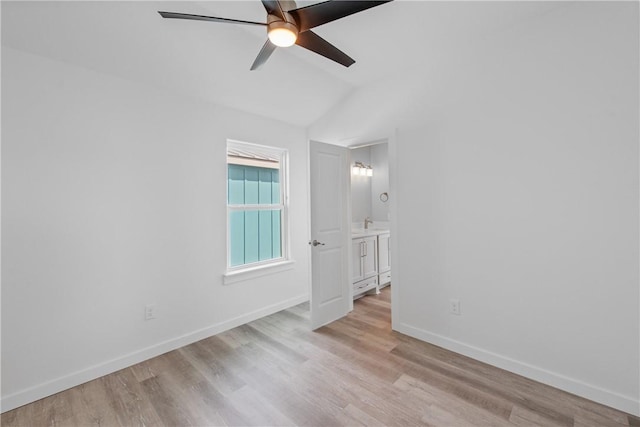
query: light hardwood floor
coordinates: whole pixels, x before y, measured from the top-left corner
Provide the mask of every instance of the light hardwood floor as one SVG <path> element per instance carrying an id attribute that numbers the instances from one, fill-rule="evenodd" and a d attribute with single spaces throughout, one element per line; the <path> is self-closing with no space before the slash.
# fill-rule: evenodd
<path id="1" fill-rule="evenodd" d="M 297 306 L 8 412 L 1 416 L 1 426 L 99 426 L 118 425 L 128 426 L 247 425 L 269 426 L 292 425 L 315 426 L 416 426 L 420 425 L 443 426 L 640 426 L 640 419 L 391 331 L 390 324 L 390 289 L 386 288 L 379 296 L 367 296 L 355 302 L 355 310 L 345 318 L 313 332 L 309 330 L 308 305 Z"/>

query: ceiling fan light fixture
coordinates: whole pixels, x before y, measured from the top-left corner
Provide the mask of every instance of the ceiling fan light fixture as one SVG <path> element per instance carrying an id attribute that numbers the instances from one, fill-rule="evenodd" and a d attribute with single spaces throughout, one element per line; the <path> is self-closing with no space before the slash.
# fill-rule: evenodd
<path id="1" fill-rule="evenodd" d="M 296 42 L 298 34 L 298 30 L 295 25 L 288 22 L 280 21 L 277 21 L 269 23 L 268 28 L 268 37 L 271 42 L 275 45 L 281 47 L 288 47 L 292 45 Z"/>
<path id="2" fill-rule="evenodd" d="M 288 47 L 294 44 L 324 57 L 345 67 L 349 67 L 355 63 L 353 59 L 311 30 L 316 27 L 383 4 L 393 0 L 326 1 L 316 2 L 310 6 L 297 7 L 295 0 L 261 0 L 267 14 L 266 22 L 262 22 L 173 12 L 157 11 L 163 18 L 191 20 L 260 26 L 266 27 L 268 38 L 252 64 L 250 70 L 257 70 L 264 64 L 278 47 Z"/>

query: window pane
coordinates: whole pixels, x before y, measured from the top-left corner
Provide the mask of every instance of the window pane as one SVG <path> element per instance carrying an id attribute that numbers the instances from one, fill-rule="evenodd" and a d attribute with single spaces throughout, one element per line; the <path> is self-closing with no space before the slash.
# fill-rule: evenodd
<path id="1" fill-rule="evenodd" d="M 237 165 L 228 165 L 228 204 L 244 204 L 244 167 Z"/>
<path id="2" fill-rule="evenodd" d="M 259 261 L 259 218 L 258 211 L 245 211 L 245 264 L 251 263 Z"/>
<path id="3" fill-rule="evenodd" d="M 272 204 L 272 170 L 265 168 L 259 168 L 259 204 Z"/>
<path id="4" fill-rule="evenodd" d="M 259 213 L 259 257 L 261 261 L 273 258 L 272 249 L 272 211 L 268 210 L 260 210 Z"/>
<path id="5" fill-rule="evenodd" d="M 230 248 L 230 265 L 233 266 L 241 265 L 245 263 L 245 258 L 244 254 L 245 250 L 245 232 L 244 234 L 245 213 L 241 211 L 232 211 L 230 214 L 229 234 L 230 236 L 229 240 Z"/>
<path id="6" fill-rule="evenodd" d="M 272 219 L 272 248 L 273 258 L 279 258 L 282 256 L 281 243 L 281 226 L 282 210 L 275 210 L 271 211 Z"/>
<path id="7" fill-rule="evenodd" d="M 280 204 L 280 195 L 279 170 L 275 169 L 229 164 L 228 167 L 228 203 L 237 205 L 246 204 Z"/>
<path id="8" fill-rule="evenodd" d="M 230 265 L 235 266 L 282 257 L 281 240 L 281 224 L 282 210 L 250 210 L 248 211 L 230 211 Z"/>
<path id="9" fill-rule="evenodd" d="M 280 171 L 276 169 L 272 169 L 272 203 L 275 204 L 279 204 L 280 202 L 280 192 L 279 173 Z"/>
<path id="10" fill-rule="evenodd" d="M 245 204 L 259 204 L 259 168 L 251 167 L 245 167 Z"/>

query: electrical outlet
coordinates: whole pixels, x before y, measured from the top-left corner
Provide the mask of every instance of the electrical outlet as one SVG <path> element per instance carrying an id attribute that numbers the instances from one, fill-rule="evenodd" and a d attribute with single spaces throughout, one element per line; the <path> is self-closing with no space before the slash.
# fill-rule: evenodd
<path id="1" fill-rule="evenodd" d="M 151 320 L 156 318 L 156 305 L 154 304 L 150 304 L 145 306 L 144 314 L 145 316 L 145 320 Z"/>
<path id="2" fill-rule="evenodd" d="M 450 313 L 455 315 L 459 315 L 461 314 L 460 307 L 460 301 L 457 299 L 450 299 Z"/>

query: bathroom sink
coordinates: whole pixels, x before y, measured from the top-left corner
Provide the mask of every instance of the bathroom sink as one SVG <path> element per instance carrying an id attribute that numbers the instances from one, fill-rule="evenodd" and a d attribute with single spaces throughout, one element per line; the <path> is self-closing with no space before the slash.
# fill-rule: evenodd
<path id="1" fill-rule="evenodd" d="M 389 229 L 385 228 L 371 227 L 367 228 L 369 229 L 357 228 L 352 229 L 352 235 L 355 236 L 360 236 L 378 234 L 389 231 Z"/>

